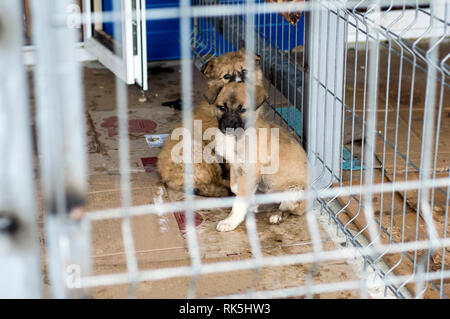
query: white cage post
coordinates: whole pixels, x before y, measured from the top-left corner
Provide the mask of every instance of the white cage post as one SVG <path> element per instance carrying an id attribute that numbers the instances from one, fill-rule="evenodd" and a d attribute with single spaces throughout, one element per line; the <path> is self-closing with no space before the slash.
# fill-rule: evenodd
<path id="1" fill-rule="evenodd" d="M 0 5 L 0 142 L 0 290 L 0 298 L 37 298 L 42 297 L 38 234 L 35 204 L 31 147 L 31 133 L 29 119 L 28 97 L 25 74 L 22 58 L 22 46 L 23 42 L 21 1 L 13 0 L 1 0 Z"/>
<path id="2" fill-rule="evenodd" d="M 331 185 L 340 176 L 341 134 L 341 121 L 343 108 L 342 99 L 342 83 L 344 67 L 345 22 L 340 17 L 342 11 L 329 8 L 330 3 L 324 4 L 320 2 L 309 2 L 315 3 L 317 8 L 306 13 L 305 26 L 305 64 L 309 69 L 309 73 L 305 76 L 304 115 L 306 147 L 312 169 L 311 175 L 312 187 L 316 190 L 320 190 Z"/>
<path id="3" fill-rule="evenodd" d="M 70 219 L 68 214 L 83 206 L 85 193 L 87 187 L 84 109 L 82 101 L 83 95 L 81 87 L 81 70 L 76 58 L 76 30 L 65 23 L 58 22 L 56 17 L 67 15 L 67 7 L 71 4 L 71 0 L 32 0 L 32 4 L 34 39 L 38 61 L 35 71 L 35 84 L 37 100 L 37 117 L 42 189 L 43 188 L 48 267 L 52 298 L 81 297 L 83 292 L 74 288 L 78 287 L 81 275 L 88 275 L 90 271 L 90 241 L 89 222 L 85 220 L 79 221 Z"/>

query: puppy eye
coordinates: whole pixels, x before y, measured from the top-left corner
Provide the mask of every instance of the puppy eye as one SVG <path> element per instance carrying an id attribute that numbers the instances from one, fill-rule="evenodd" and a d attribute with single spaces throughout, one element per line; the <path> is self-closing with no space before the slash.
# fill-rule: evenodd
<path id="1" fill-rule="evenodd" d="M 241 105 L 239 105 L 238 108 L 238 112 L 241 113 L 241 114 L 246 112 L 246 108 L 242 108 L 244 107 Z"/>
<path id="2" fill-rule="evenodd" d="M 226 74 L 224 77 L 224 79 L 228 79 L 227 80 L 231 78 L 231 75 L 230 74 Z"/>
<path id="3" fill-rule="evenodd" d="M 243 69 L 242 72 L 243 74 L 247 74 L 248 70 L 247 69 Z"/>
<path id="4" fill-rule="evenodd" d="M 225 112 L 227 108 L 225 107 L 227 106 L 221 105 L 217 105 L 217 107 L 220 111 Z"/>

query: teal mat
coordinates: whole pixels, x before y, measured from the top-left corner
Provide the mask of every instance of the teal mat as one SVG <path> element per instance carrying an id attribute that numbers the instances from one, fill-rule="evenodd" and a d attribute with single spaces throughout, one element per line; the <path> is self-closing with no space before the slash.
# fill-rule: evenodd
<path id="1" fill-rule="evenodd" d="M 289 107 L 277 108 L 275 109 L 276 111 L 299 136 L 302 136 L 302 113 L 295 107 L 291 106 Z"/>
<path id="2" fill-rule="evenodd" d="M 348 151 L 346 147 L 343 146 L 342 148 L 343 158 L 342 169 L 345 170 L 360 170 L 361 168 L 360 161 L 355 157 L 352 158 L 351 155 L 350 151 Z"/>

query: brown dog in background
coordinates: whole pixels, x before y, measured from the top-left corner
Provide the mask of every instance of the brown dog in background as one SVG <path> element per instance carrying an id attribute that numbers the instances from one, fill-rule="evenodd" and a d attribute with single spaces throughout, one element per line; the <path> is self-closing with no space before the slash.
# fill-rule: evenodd
<path id="1" fill-rule="evenodd" d="M 203 74 L 207 77 L 207 87 L 202 100 L 193 113 L 193 121 L 200 120 L 202 125 L 201 140 L 193 140 L 194 145 L 201 145 L 201 153 L 212 140 L 203 140 L 203 135 L 207 129 L 217 127 L 217 120 L 214 114 L 213 107 L 207 102 L 213 100 L 217 95 L 218 91 L 227 83 L 232 82 L 242 82 L 248 79 L 245 60 L 245 50 L 227 53 L 218 57 L 213 57 L 202 69 Z M 210 163 L 204 161 L 193 164 L 194 176 L 194 188 L 195 194 L 202 196 L 218 197 L 230 195 L 228 171 L 225 164 L 216 162 Z M 184 191 L 184 167 L 183 163 L 174 161 L 172 157 L 172 152 L 180 141 L 179 139 L 173 139 L 169 136 L 166 140 L 158 156 L 157 167 L 163 181 L 169 188 L 180 191 Z M 255 84 L 262 85 L 263 78 L 261 69 L 259 65 L 259 57 L 255 56 Z M 182 122 L 178 122 L 173 129 L 182 128 Z M 182 152 L 176 155 L 182 155 Z"/>
<path id="2" fill-rule="evenodd" d="M 265 193 L 276 192 L 305 190 L 307 186 L 307 174 L 308 166 L 306 154 L 301 145 L 283 128 L 264 119 L 260 113 L 263 105 L 268 97 L 266 90 L 261 86 L 255 86 L 255 121 L 254 130 L 246 128 L 246 121 L 248 104 L 246 100 L 246 83 L 229 83 L 222 88 L 214 102 L 215 112 L 220 132 L 215 137 L 216 154 L 225 158 L 230 165 L 230 183 L 232 192 L 238 196 L 233 204 L 232 210 L 229 216 L 217 224 L 217 231 L 230 231 L 236 228 L 245 218 L 248 208 L 247 202 L 241 198 L 247 195 L 247 183 L 252 187 L 250 193 L 258 191 Z M 302 215 L 306 209 L 306 201 L 283 201 L 279 206 L 279 210 L 268 219 L 271 224 L 277 224 L 283 222 L 283 214 L 288 213 Z M 252 180 L 248 181 L 250 170 L 253 170 Z M 254 140 L 248 139 L 253 131 Z"/>

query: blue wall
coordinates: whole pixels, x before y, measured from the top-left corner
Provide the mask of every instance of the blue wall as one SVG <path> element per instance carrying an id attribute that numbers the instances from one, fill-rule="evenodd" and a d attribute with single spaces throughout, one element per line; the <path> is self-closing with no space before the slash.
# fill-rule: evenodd
<path id="1" fill-rule="evenodd" d="M 147 21 L 147 55 L 149 61 L 180 59 L 179 28 L 179 19 L 165 19 L 167 20 Z M 256 17 L 257 28 L 260 34 L 265 34 L 267 39 L 276 40 L 276 45 L 285 50 L 291 49 L 298 45 L 303 44 L 303 14 L 296 26 L 291 26 L 280 14 L 272 13 Z M 205 34 L 209 39 L 212 32 L 216 32 L 216 47 L 218 50 L 217 54 L 236 50 L 215 31 L 209 27 Z M 179 4 L 179 0 L 146 0 L 146 9 L 166 7 L 177 7 Z M 106 33 L 120 40 L 120 33 L 114 35 L 114 29 L 112 23 L 104 23 L 104 29 Z M 110 11 L 112 6 L 112 0 L 103 0 L 103 5 L 104 11 Z M 205 53 L 210 50 L 204 49 Z M 262 0 L 257 1 L 262 3 Z M 229 2 L 225 0 L 224 3 Z"/>
<path id="2" fill-rule="evenodd" d="M 147 56 L 149 61 L 160 60 L 180 59 L 179 36 L 179 19 L 168 19 L 166 20 L 147 21 L 146 27 L 147 29 Z M 146 0 L 146 9 L 165 7 L 177 7 L 179 4 L 179 0 Z M 108 34 L 114 37 L 120 41 L 121 36 L 119 31 L 116 35 L 112 23 L 104 23 L 104 31 Z M 112 0 L 103 0 L 103 11 L 112 11 Z"/>
<path id="3" fill-rule="evenodd" d="M 169 19 L 163 20 L 147 21 L 146 27 L 147 29 L 147 52 L 149 61 L 158 60 L 168 60 L 179 59 L 181 54 L 179 41 L 180 39 L 180 34 L 179 30 L 180 26 L 179 19 Z M 146 9 L 166 7 L 179 7 L 179 0 L 146 0 Z"/>

